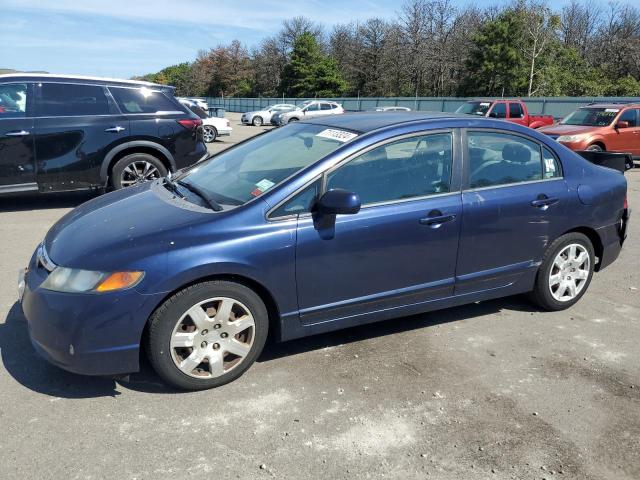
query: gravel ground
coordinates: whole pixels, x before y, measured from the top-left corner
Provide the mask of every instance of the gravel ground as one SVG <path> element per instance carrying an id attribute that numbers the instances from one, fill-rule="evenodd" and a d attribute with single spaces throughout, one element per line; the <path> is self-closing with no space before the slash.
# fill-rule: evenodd
<path id="1" fill-rule="evenodd" d="M 287 478 L 510 479 L 640 479 L 640 274 L 640 221 L 633 217 L 627 243 L 619 261 L 595 277 L 586 296 L 570 310 L 556 313 L 539 313 L 521 298 L 510 298 L 395 320 L 276 345 L 268 345 L 261 359 L 241 379 L 217 390 L 183 394 L 165 388 L 147 365 L 128 382 L 76 376 L 46 364 L 31 348 L 20 308 L 15 303 L 17 270 L 24 265 L 52 223 L 88 196 L 0 198 L 0 478 L 67 479 Z M 235 133 L 212 146 L 214 152 L 263 129 L 240 126 L 238 115 L 230 114 Z M 630 206 L 640 205 L 640 170 L 628 173 Z"/>

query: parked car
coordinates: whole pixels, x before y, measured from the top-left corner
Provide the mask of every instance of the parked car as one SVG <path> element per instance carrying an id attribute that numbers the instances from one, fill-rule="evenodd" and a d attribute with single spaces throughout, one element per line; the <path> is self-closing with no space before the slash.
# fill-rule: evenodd
<path id="1" fill-rule="evenodd" d="M 384 106 L 382 107 L 377 107 L 374 111 L 380 112 L 384 112 L 401 111 L 406 112 L 411 111 L 411 109 L 407 107 L 397 106 Z"/>
<path id="2" fill-rule="evenodd" d="M 218 136 L 230 136 L 233 130 L 229 121 L 224 118 L 210 116 L 208 113 L 192 101 L 185 99 L 180 99 L 180 103 L 188 108 L 202 120 L 203 138 L 206 143 L 211 143 L 215 141 Z"/>
<path id="3" fill-rule="evenodd" d="M 321 116 L 340 114 L 344 113 L 343 106 L 335 102 L 325 101 L 310 101 L 303 103 L 298 109 L 291 111 L 282 113 L 277 117 L 280 126 L 307 118 L 311 118 Z"/>
<path id="4" fill-rule="evenodd" d="M 185 97 L 185 99 L 190 101 L 194 103 L 206 112 L 208 112 L 209 108 L 208 104 L 206 100 L 207 99 L 196 97 Z"/>
<path id="5" fill-rule="evenodd" d="M 500 119 L 537 129 L 554 123 L 554 118 L 550 115 L 533 115 L 529 114 L 527 106 L 523 101 L 515 99 L 509 100 L 474 100 L 466 102 L 455 111 L 458 113 L 467 114 Z"/>
<path id="6" fill-rule="evenodd" d="M 616 260 L 625 239 L 628 219 L 626 179 L 620 172 L 593 164 L 546 136 L 527 128 L 506 122 L 448 114 L 400 114 L 362 113 L 314 118 L 274 130 L 237 145 L 181 174 L 101 196 L 81 205 L 54 225 L 34 254 L 20 280 L 21 303 L 35 350 L 51 362 L 73 372 L 94 375 L 122 374 L 138 370 L 142 344 L 153 367 L 166 382 L 182 389 L 201 389 L 219 386 L 239 377 L 259 356 L 268 334 L 281 341 L 392 318 L 527 292 L 541 309 L 558 311 L 572 306 L 586 293 L 594 271 L 600 271 Z"/>
<path id="7" fill-rule="evenodd" d="M 172 88 L 146 82 L 57 75 L 29 74 L 0 75 L 0 97 L 12 100 L 12 104 L 0 111 L 0 193 L 26 192 L 31 191 L 50 192 L 111 187 L 116 189 L 165 176 L 169 172 L 192 165 L 207 157 L 207 150 L 202 138 L 201 120 L 173 98 Z"/>
<path id="8" fill-rule="evenodd" d="M 258 111 L 245 112 L 241 117 L 241 122 L 244 124 L 256 126 L 260 126 L 271 123 L 272 114 L 288 112 L 296 109 L 297 107 L 292 104 L 277 104 Z"/>
<path id="9" fill-rule="evenodd" d="M 630 154 L 628 162 L 633 166 L 633 159 L 640 159 L 640 103 L 621 104 L 598 103 L 579 108 L 566 117 L 557 125 L 539 130 L 574 151 L 586 150 L 600 152 L 618 152 Z"/>

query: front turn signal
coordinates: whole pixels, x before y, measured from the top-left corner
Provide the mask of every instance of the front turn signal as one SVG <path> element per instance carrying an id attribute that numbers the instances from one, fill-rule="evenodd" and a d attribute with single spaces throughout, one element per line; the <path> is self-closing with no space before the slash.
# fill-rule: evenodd
<path id="1" fill-rule="evenodd" d="M 95 290 L 98 292 L 105 292 L 129 288 L 137 284 L 143 276 L 144 272 L 140 271 L 135 271 L 131 272 L 115 272 L 110 274 L 99 284 Z"/>

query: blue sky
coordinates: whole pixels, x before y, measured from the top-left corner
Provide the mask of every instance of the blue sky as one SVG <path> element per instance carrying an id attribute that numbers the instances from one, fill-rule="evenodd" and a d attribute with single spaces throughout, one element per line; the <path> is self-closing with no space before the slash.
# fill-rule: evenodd
<path id="1" fill-rule="evenodd" d="M 298 15 L 303 15 L 329 26 L 338 23 L 378 16 L 392 18 L 400 8 L 403 0 L 295 0 L 295 2 L 271 0 L 199 0 L 0 0 L 2 4 L 0 26 L 0 68 L 12 68 L 22 70 L 44 70 L 49 72 L 121 77 L 127 77 L 156 71 L 166 66 L 194 59 L 198 51 L 237 39 L 250 47 L 255 45 L 263 38 L 277 31 L 282 20 Z M 499 0 L 454 0 L 454 3 L 484 5 L 504 3 Z M 623 3 L 632 3 L 638 0 L 623 0 Z"/>

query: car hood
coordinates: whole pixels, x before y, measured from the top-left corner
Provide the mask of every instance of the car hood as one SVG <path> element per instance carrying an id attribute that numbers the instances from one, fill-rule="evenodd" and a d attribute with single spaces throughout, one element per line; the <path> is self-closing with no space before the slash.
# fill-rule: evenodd
<path id="1" fill-rule="evenodd" d="M 157 189 L 165 189 L 154 181 L 137 187 L 132 187 L 100 196 L 81 205 L 65 215 L 47 233 L 44 244 L 48 254 L 52 261 L 58 265 L 66 267 L 105 271 L 120 268 L 131 268 L 154 257 L 159 261 L 163 261 L 174 239 L 171 232 L 177 235 L 186 231 L 192 232 L 200 225 L 211 222 L 213 213 L 196 208 L 183 208 L 163 197 L 151 188 L 154 183 Z"/>
<path id="2" fill-rule="evenodd" d="M 575 135 L 582 134 L 591 133 L 603 127 L 584 126 L 568 125 L 557 124 L 552 126 L 544 127 L 537 130 L 540 132 L 549 135 Z"/>

